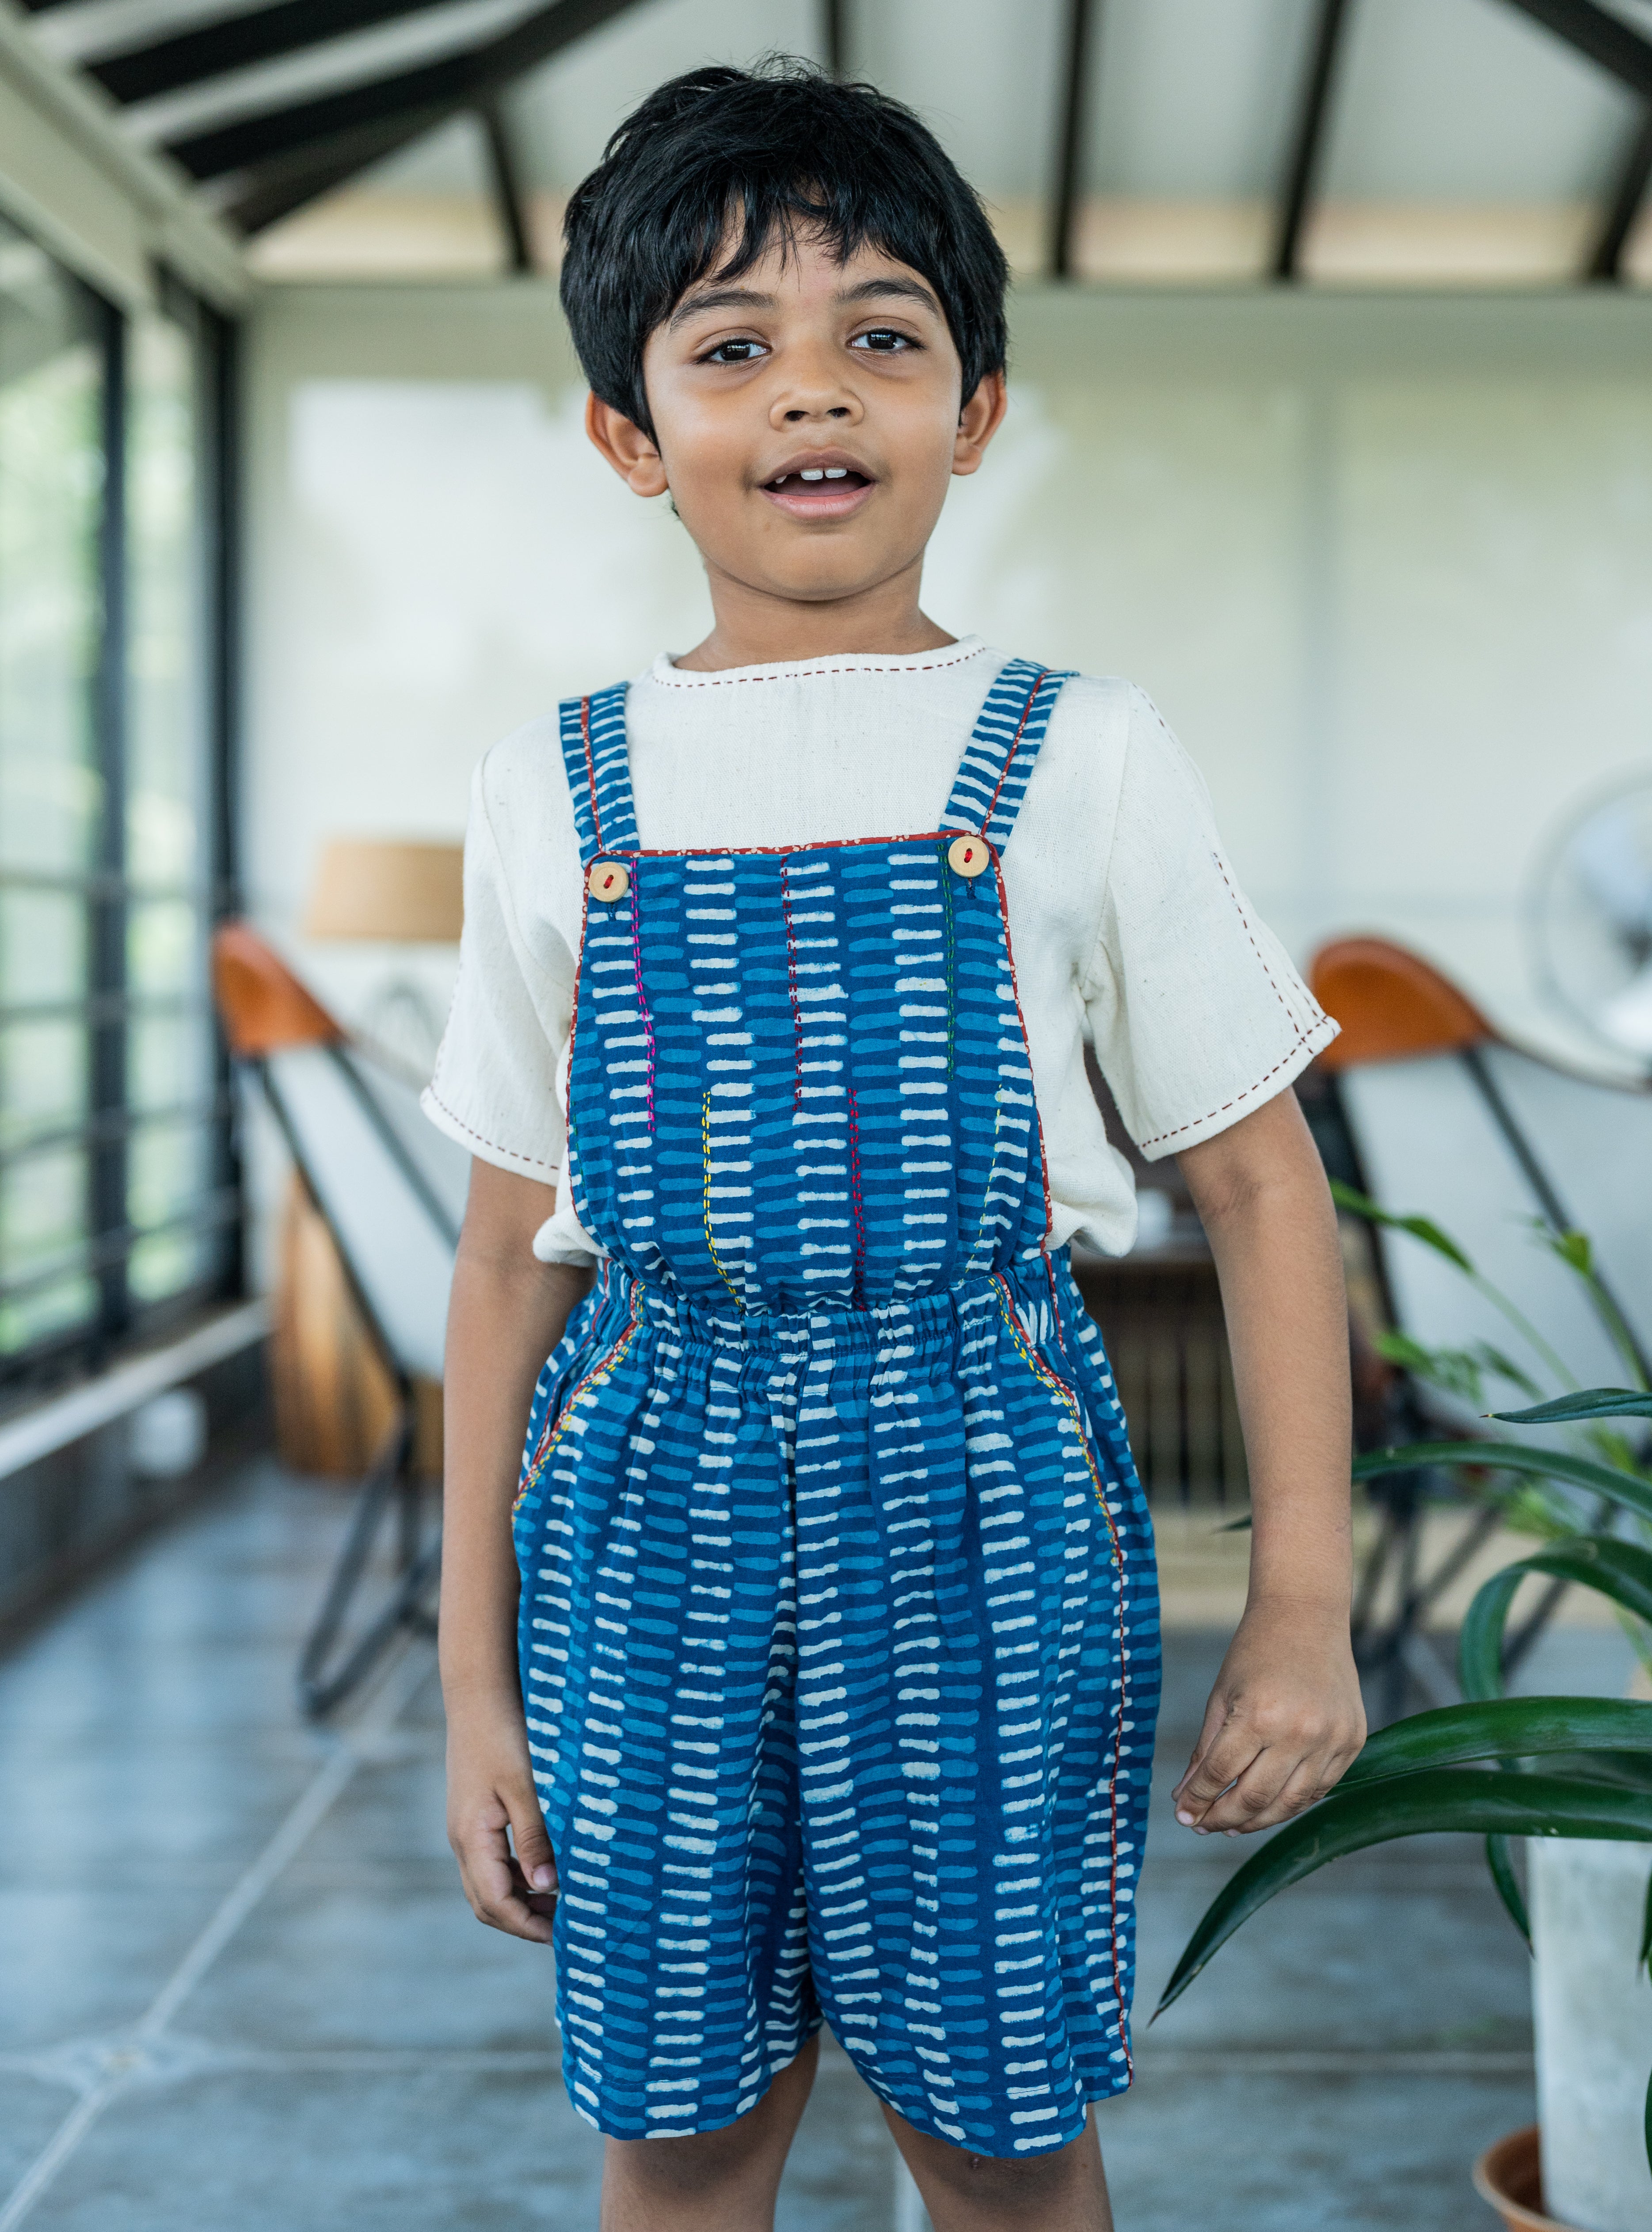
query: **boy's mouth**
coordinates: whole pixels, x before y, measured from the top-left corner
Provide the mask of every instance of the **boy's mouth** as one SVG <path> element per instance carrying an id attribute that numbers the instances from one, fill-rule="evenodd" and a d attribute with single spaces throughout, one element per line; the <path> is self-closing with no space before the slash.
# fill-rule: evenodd
<path id="1" fill-rule="evenodd" d="M 858 508 L 875 483 L 856 466 L 830 457 L 789 466 L 762 484 L 763 493 L 780 509 L 798 519 L 830 520 L 848 516 Z"/>

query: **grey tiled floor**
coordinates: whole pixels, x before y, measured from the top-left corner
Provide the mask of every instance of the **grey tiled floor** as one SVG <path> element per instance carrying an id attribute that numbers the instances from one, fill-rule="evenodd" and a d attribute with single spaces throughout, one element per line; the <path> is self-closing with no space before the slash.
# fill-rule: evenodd
<path id="1" fill-rule="evenodd" d="M 582 2232 L 595 2226 L 601 2142 L 574 2117 L 558 2083 L 546 1956 L 477 1927 L 459 1895 L 442 1831 L 439 1707 L 426 1645 L 413 1645 L 359 1717 L 335 1735 L 305 1730 L 291 1702 L 296 1645 L 343 1516 L 338 1498 L 259 1465 L 0 1663 L 0 2232 Z M 1168 2016 L 1139 2038 L 1139 2083 L 1099 2114 L 1122 2232 L 1289 2232 L 1388 2226 L 1442 2232 L 1492 2225 L 1467 2184 L 1467 2162 L 1486 2142 L 1532 2116 L 1526 1963 L 1467 1845 L 1441 1839 L 1393 1847 L 1320 1874 L 1249 1924 Z M 892 2155 L 873 2102 L 835 2048 L 828 2053 L 782 2194 L 782 2232 L 892 2232 L 898 2221 Z M 1189 1927 L 1238 1853 L 1226 1840 L 1195 1841 L 1170 1822 L 1165 1797 L 1196 1727 L 1219 1639 L 1172 1636 L 1154 1839 L 1142 1894 L 1141 2002 L 1149 2007 Z"/>

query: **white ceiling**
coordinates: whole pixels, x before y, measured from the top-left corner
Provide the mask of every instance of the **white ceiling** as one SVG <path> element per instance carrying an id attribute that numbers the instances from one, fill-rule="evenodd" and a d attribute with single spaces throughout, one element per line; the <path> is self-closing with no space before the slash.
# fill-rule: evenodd
<path id="1" fill-rule="evenodd" d="M 1322 211 L 1550 212 L 1558 277 L 1610 192 L 1643 113 L 1639 100 L 1506 0 L 1352 0 L 1315 192 Z M 1317 0 L 1097 0 L 1080 192 L 1107 209 L 1206 210 L 1207 226 L 1230 212 L 1233 276 L 1260 269 L 1294 133 L 1318 11 Z M 1023 263 L 1042 237 L 1055 162 L 1069 0 L 850 0 L 850 67 L 922 114 L 1020 241 Z M 647 89 L 708 59 L 745 64 L 777 50 L 823 59 L 821 0 L 643 0 L 512 88 L 504 107 L 525 186 L 556 204 L 599 158 L 607 136 Z M 125 113 L 128 129 L 152 142 L 434 58 L 504 29 L 533 10 L 534 0 L 450 0 L 405 19 L 149 101 Z M 181 28 L 246 12 L 261 0 L 70 0 L 29 20 L 38 37 L 65 60 L 94 60 Z M 358 211 L 371 196 L 485 198 L 488 178 L 475 126 L 461 119 L 378 167 L 331 198 Z M 1616 15 L 1652 38 L 1652 0 L 1609 0 Z M 328 205 L 319 204 L 291 223 L 313 228 Z"/>

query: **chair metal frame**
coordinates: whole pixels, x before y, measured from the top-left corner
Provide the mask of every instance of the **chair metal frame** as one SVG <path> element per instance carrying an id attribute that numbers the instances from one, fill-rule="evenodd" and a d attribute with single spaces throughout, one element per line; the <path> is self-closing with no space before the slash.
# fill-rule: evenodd
<path id="1" fill-rule="evenodd" d="M 301 1708 L 312 1721 L 326 1717 L 361 1685 L 401 1631 L 433 1637 L 437 1623 L 429 1599 L 440 1574 L 440 1521 L 428 1522 L 426 1486 L 415 1469 L 414 1376 L 395 1350 L 345 1236 L 328 1215 L 297 1124 L 269 1066 L 269 1055 L 299 1046 L 315 1045 L 338 1069 L 385 1152 L 446 1244 L 457 1249 L 459 1227 L 354 1066 L 348 1035 L 248 925 L 234 922 L 220 928 L 214 939 L 214 984 L 231 1048 L 240 1070 L 255 1080 L 281 1133 L 308 1198 L 328 1228 L 349 1294 L 395 1392 L 395 1416 L 357 1491 L 353 1515 L 315 1620 L 302 1646 L 296 1677 Z M 393 1530 L 394 1577 L 388 1594 L 351 1641 L 342 1641 L 369 1577 L 370 1561 L 387 1523 Z"/>

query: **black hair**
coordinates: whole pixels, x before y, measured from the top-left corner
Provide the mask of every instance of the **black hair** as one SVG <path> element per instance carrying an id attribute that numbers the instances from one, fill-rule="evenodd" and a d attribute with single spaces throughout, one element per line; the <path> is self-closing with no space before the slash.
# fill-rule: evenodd
<path id="1" fill-rule="evenodd" d="M 789 247 L 801 231 L 825 240 L 843 261 L 866 244 L 915 269 L 935 289 L 961 361 L 963 399 L 1006 362 L 1006 263 L 980 201 L 929 130 L 910 109 L 866 84 L 839 82 L 809 63 L 777 56 L 750 70 L 712 65 L 679 76 L 654 91 L 611 135 L 601 163 L 576 190 L 566 212 L 560 296 L 592 391 L 653 436 L 642 374 L 644 345 L 693 285 L 711 274 L 732 280 L 752 267 L 777 238 Z"/>

